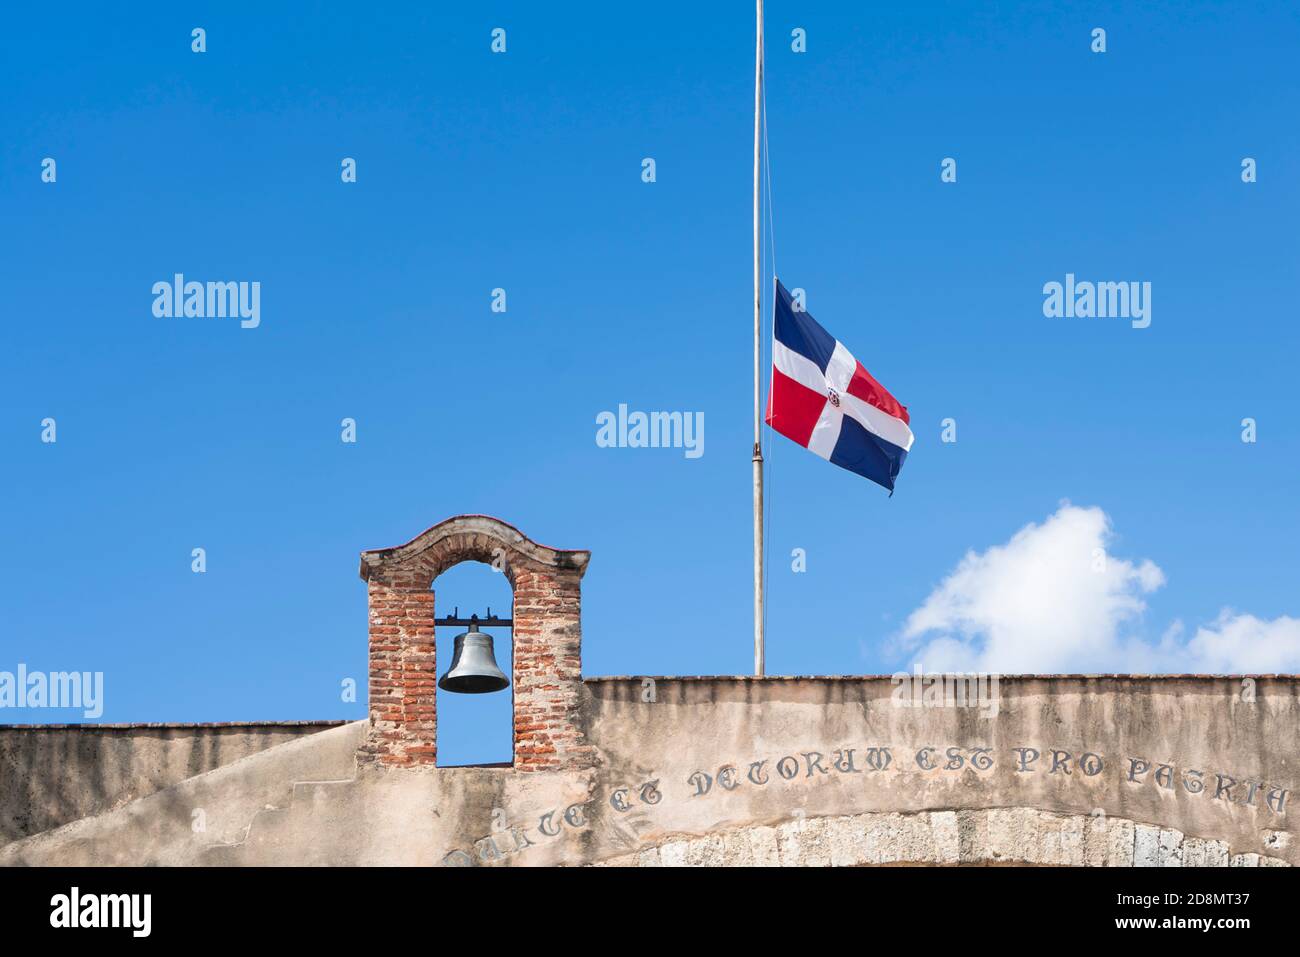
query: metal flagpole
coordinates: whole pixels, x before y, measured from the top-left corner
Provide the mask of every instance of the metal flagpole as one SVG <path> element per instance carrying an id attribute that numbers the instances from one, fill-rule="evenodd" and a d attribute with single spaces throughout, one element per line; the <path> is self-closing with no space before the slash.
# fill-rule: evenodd
<path id="1" fill-rule="evenodd" d="M 761 325 L 760 258 L 760 153 L 761 99 L 763 76 L 763 0 L 756 0 L 757 37 L 756 42 L 753 215 L 754 242 L 753 246 L 754 264 L 754 438 L 752 462 L 753 466 L 754 548 L 754 672 L 756 677 L 763 677 L 765 670 L 763 561 L 763 460 L 761 446 L 760 371 Z"/>

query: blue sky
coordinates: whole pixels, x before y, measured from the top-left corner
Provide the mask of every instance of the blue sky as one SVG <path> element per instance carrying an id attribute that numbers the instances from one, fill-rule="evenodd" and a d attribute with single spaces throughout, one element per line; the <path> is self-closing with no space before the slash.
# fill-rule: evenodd
<path id="1" fill-rule="evenodd" d="M 0 470 L 9 507 L 0 511 L 0 667 L 105 672 L 105 721 L 362 718 L 366 705 L 339 700 L 343 678 L 365 684 L 366 610 L 357 552 L 397 544 L 457 512 L 497 514 L 540 542 L 594 552 L 583 590 L 586 674 L 729 674 L 750 670 L 751 197 L 753 10 L 749 4 L 523 5 L 166 5 L 13 9 L 0 36 L 0 205 L 5 319 L 0 364 Z M 1194 670 L 1213 660 L 1178 639 L 1253 617 L 1267 628 L 1241 641 L 1295 640 L 1300 432 L 1295 395 L 1300 194 L 1299 11 L 1293 4 L 768 4 L 768 110 L 776 263 L 784 284 L 807 289 L 809 311 L 910 408 L 916 442 L 893 495 L 769 432 L 769 673 L 892 673 L 938 639 L 987 664 L 987 640 L 1101 602 L 1115 653 L 1086 665 L 1130 671 L 1126 643 L 1159 644 L 1164 670 Z M 192 279 L 261 282 L 261 324 L 153 316 L 151 286 L 180 272 Z M 1043 284 L 1078 278 L 1152 283 L 1152 323 L 1043 317 Z M 597 447 L 595 415 L 619 407 L 704 413 L 705 452 Z M 1118 571 L 1091 591 L 1038 581 L 1033 612 L 988 599 L 1024 591 L 998 575 L 1101 540 Z M 446 705 L 442 760 L 508 757 L 508 696 Z M 438 582 L 439 610 L 509 607 L 508 587 L 485 566 L 464 566 Z M 78 711 L 0 714 L 5 720 L 78 720 Z M 340 182 L 341 158 L 357 159 L 357 183 Z M 957 159 L 958 182 L 940 182 L 942 158 Z M 340 442 L 342 418 L 357 420 L 358 442 Z M 207 549 L 207 573 L 191 573 L 192 548 Z M 1107 52 L 1090 52 L 1092 28 L 1107 30 Z M 192 28 L 207 30 L 207 52 L 191 53 Z M 507 30 L 507 53 L 490 52 L 494 27 Z M 1257 160 L 1258 182 L 1242 183 L 1242 158 Z M 969 551 L 978 575 L 949 578 Z M 807 53 L 790 51 L 793 28 L 807 30 Z M 57 160 L 57 182 L 41 182 L 42 158 Z M 1257 420 L 1258 442 L 1240 440 L 1244 417 Z M 958 442 L 940 442 L 941 419 L 952 417 Z M 642 158 L 656 159 L 656 183 L 641 182 Z M 40 441 L 45 417 L 57 420 L 57 443 Z M 790 571 L 792 549 L 806 550 L 807 572 Z M 507 312 L 490 311 L 495 287 L 507 290 Z"/>

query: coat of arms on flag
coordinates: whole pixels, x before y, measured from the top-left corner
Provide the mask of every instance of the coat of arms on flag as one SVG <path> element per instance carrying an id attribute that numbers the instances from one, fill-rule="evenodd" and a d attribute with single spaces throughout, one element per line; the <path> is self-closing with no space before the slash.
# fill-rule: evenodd
<path id="1" fill-rule="evenodd" d="M 839 341 L 822 328 L 808 312 L 799 309 L 778 279 L 776 287 L 772 374 L 765 420 L 773 429 L 832 463 L 863 476 L 891 490 L 913 441 L 907 408 L 898 402 Z"/>

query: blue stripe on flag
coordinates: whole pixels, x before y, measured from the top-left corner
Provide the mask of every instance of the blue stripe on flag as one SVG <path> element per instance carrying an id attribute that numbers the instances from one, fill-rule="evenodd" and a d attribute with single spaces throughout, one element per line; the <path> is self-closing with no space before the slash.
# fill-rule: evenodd
<path id="1" fill-rule="evenodd" d="M 808 312 L 795 310 L 791 295 L 778 280 L 776 284 L 775 321 L 775 338 L 788 348 L 815 363 L 824 374 L 837 341 L 817 323 Z"/>
<path id="2" fill-rule="evenodd" d="M 895 479 L 901 469 L 907 454 L 905 450 L 871 433 L 852 417 L 845 414 L 842 418 L 840 433 L 829 460 L 834 464 L 863 476 L 893 491 Z"/>

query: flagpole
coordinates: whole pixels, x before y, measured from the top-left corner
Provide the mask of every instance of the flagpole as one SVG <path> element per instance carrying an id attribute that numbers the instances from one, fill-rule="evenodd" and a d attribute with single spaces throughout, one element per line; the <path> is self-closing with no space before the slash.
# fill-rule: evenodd
<path id="1" fill-rule="evenodd" d="M 754 671 L 756 678 L 765 674 L 763 559 L 763 460 L 761 446 L 760 366 L 761 332 L 760 239 L 760 142 L 763 69 L 763 0 L 756 0 L 756 60 L 754 145 L 753 220 L 754 296 L 754 438 L 752 462 L 753 470 L 754 569 Z"/>

